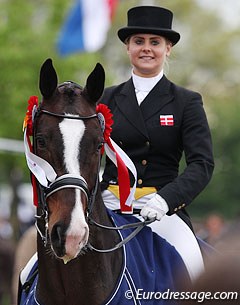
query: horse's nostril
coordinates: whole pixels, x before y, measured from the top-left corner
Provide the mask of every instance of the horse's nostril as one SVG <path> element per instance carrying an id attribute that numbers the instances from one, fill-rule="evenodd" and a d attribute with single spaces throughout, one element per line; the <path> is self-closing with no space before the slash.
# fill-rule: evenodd
<path id="1" fill-rule="evenodd" d="M 65 253 L 65 238 L 66 240 L 65 234 L 66 230 L 63 224 L 59 223 L 58 223 L 54 225 L 51 234 L 51 238 L 52 246 L 54 250 L 58 256 L 63 256 Z"/>
<path id="2" fill-rule="evenodd" d="M 58 225 L 56 228 L 56 233 L 59 245 L 60 247 L 61 245 L 62 238 L 61 231 L 62 231 L 60 226 Z"/>

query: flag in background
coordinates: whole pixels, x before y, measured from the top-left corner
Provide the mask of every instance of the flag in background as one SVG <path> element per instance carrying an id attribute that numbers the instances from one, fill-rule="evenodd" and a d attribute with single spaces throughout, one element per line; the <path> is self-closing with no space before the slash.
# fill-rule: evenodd
<path id="1" fill-rule="evenodd" d="M 65 56 L 77 52 L 94 52 L 100 49 L 105 43 L 107 38 L 107 34 L 111 24 L 111 20 L 113 16 L 118 0 L 76 0 L 76 1 L 73 7 L 70 11 L 62 28 L 60 31 L 59 36 L 57 43 L 57 50 L 61 56 Z"/>

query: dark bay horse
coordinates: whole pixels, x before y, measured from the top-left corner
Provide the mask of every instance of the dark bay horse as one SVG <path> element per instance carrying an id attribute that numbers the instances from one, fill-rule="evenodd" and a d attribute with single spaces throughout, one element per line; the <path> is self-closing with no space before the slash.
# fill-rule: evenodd
<path id="1" fill-rule="evenodd" d="M 59 85 L 56 72 L 50 58 L 41 66 L 40 79 L 40 90 L 43 98 L 41 104 L 35 112 L 33 124 L 33 153 L 48 163 L 56 175 L 53 181 L 45 188 L 37 181 L 38 196 L 37 219 L 38 238 L 37 243 L 38 262 L 37 277 L 31 276 L 27 284 L 35 282 L 33 293 L 35 304 L 48 305 L 85 305 L 112 304 L 112 296 L 124 277 L 122 273 L 124 268 L 130 273 L 135 271 L 138 275 L 142 272 L 150 288 L 162 287 L 162 291 L 175 288 L 177 269 L 185 271 L 182 261 L 174 249 L 163 240 L 157 245 L 150 228 L 146 227 L 140 232 L 148 230 L 147 245 L 145 237 L 139 233 L 145 244 L 140 246 L 136 243 L 137 251 L 132 255 L 128 254 L 122 242 L 125 237 L 120 234 L 118 230 L 112 230 L 100 227 L 96 223 L 103 224 L 107 227 L 112 227 L 115 222 L 104 205 L 98 181 L 102 146 L 104 141 L 102 127 L 96 114 L 96 106 L 102 94 L 104 87 L 104 69 L 99 63 L 88 77 L 84 88 L 73 82 L 65 82 Z M 162 261 L 162 265 L 155 264 L 154 254 L 147 254 L 146 265 L 139 265 L 139 270 L 132 262 L 129 267 L 125 268 L 126 257 L 135 256 L 141 258 L 145 257 L 140 248 L 154 248 L 154 252 Z M 146 304 L 143 302 L 130 300 L 122 295 L 120 300 L 115 304 Z M 28 293 L 29 285 L 25 285 L 26 291 L 20 294 L 19 304 L 25 304 L 21 296 Z M 125 283 L 135 283 L 130 274 Z M 155 279 L 154 275 L 159 273 L 162 277 L 159 281 Z M 111 249 L 99 253 L 96 249 Z M 182 280 L 189 278 L 182 272 Z M 43 171 L 47 176 L 45 165 L 42 165 Z M 130 229 L 126 232 L 131 234 L 134 229 Z M 120 226 L 122 216 L 118 216 Z M 139 288 L 143 288 L 140 280 Z M 90 221 L 89 214 L 94 221 Z M 164 285 L 162 279 L 166 279 Z M 176 304 L 172 302 L 167 304 Z"/>

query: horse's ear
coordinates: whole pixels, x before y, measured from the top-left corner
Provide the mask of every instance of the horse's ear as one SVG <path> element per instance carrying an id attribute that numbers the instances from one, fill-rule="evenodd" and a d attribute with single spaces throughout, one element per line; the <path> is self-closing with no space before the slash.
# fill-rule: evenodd
<path id="1" fill-rule="evenodd" d="M 94 69 L 90 74 L 87 79 L 86 85 L 83 91 L 83 93 L 87 96 L 89 100 L 95 103 L 99 100 L 103 93 L 105 80 L 105 74 L 104 69 L 100 63 L 97 63 Z"/>
<path id="2" fill-rule="evenodd" d="M 51 97 L 56 89 L 58 82 L 58 80 L 56 72 L 52 64 L 52 59 L 48 58 L 43 64 L 40 71 L 40 75 L 39 86 L 42 96 L 47 99 Z"/>

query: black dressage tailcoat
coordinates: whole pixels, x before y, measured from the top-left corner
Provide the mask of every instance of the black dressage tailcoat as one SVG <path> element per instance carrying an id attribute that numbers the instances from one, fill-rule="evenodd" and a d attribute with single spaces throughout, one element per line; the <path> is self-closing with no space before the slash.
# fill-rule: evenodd
<path id="1" fill-rule="evenodd" d="M 169 207 L 168 215 L 176 213 L 188 222 L 184 207 L 190 204 L 195 197 L 205 188 L 211 178 L 214 166 L 210 131 L 203 106 L 201 95 L 176 85 L 163 76 L 144 100 L 139 107 L 136 97 L 132 79 L 119 85 L 105 89 L 101 102 L 109 106 L 113 114 L 114 123 L 111 138 L 125 151 L 135 164 L 137 171 L 137 187 L 154 186 L 158 190 L 158 194 L 165 199 Z M 117 172 L 114 164 L 107 157 L 102 183 L 102 190 L 106 189 L 109 184 L 117 184 Z M 184 151 L 187 168 L 179 174 L 179 163 Z M 165 125 L 160 121 L 160 114 L 164 120 L 169 114 L 173 121 L 171 125 Z"/>

